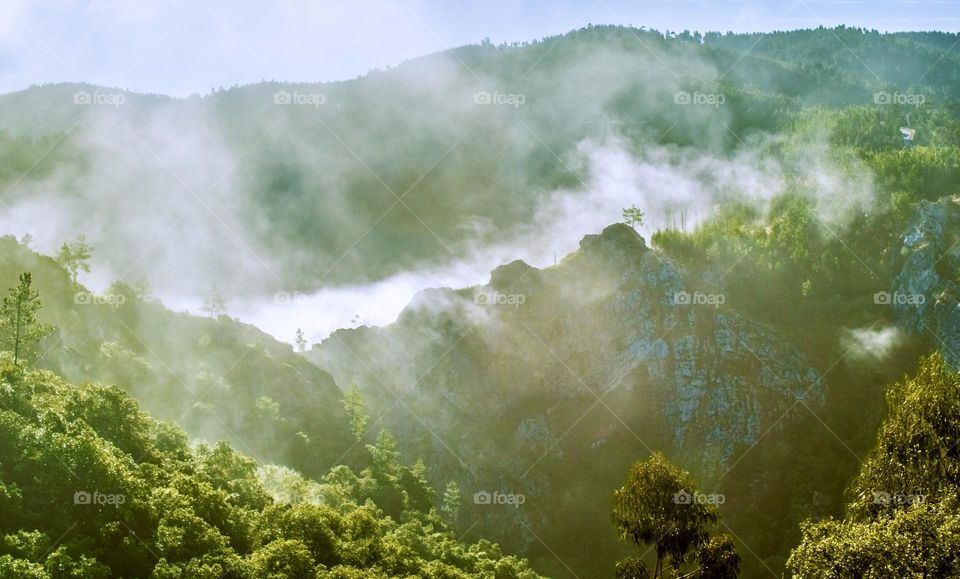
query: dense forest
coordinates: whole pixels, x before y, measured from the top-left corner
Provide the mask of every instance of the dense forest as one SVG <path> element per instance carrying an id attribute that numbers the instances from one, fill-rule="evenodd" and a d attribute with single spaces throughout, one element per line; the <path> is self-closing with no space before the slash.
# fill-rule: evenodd
<path id="1" fill-rule="evenodd" d="M 757 34 L 666 32 L 621 26 L 589 27 L 528 43 L 467 45 L 337 83 L 258 83 L 181 99 L 71 83 L 40 86 L 0 96 L 1 289 L 9 288 L 0 312 L 0 577 L 738 577 L 863 578 L 960 576 L 960 59 L 956 33 L 887 33 L 844 27 Z M 389 325 L 359 322 L 336 330 L 275 336 L 241 320 L 230 304 L 367 284 L 454 263 L 486 267 L 486 283 L 422 289 Z M 80 94 L 123 94 L 123 107 L 76 106 Z M 177 311 L 182 293 L 204 294 L 200 312 Z M 322 94 L 323 105 L 293 106 L 284 100 Z"/>

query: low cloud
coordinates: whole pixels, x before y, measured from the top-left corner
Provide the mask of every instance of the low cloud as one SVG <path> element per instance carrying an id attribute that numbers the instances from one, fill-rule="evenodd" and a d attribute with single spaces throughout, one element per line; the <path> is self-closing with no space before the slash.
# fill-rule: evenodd
<path id="1" fill-rule="evenodd" d="M 904 337 L 902 331 L 894 326 L 880 329 L 865 328 L 857 329 L 845 329 L 841 337 L 841 344 L 851 358 L 857 360 L 881 360 L 887 358 L 903 341 Z"/>

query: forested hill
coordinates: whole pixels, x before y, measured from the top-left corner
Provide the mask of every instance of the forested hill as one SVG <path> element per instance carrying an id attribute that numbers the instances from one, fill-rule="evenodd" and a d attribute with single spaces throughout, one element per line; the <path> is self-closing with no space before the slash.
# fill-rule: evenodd
<path id="1" fill-rule="evenodd" d="M 792 573 L 809 578 L 957 575 L 957 376 L 960 348 L 960 35 L 934 32 L 885 34 L 847 27 L 761 34 L 667 33 L 615 25 L 589 27 L 529 43 L 462 46 L 339 83 L 264 82 L 182 99 L 83 84 L 48 85 L 0 96 L 0 289 L 13 288 L 0 309 L 0 569 L 17 576 L 457 577 L 606 576 L 620 560 L 621 577 L 647 577 L 650 565 L 678 576 L 759 577 Z M 289 332 L 302 353 L 227 314 L 222 294 L 265 307 L 296 327 L 330 311 L 278 307 L 278 296 L 348 295 L 362 311 L 311 349 L 302 332 Z M 390 324 L 364 324 L 364 311 L 413 288 L 422 290 Z M 154 296 L 203 295 L 207 316 L 173 312 Z M 677 503 L 697 482 L 715 504 Z M 36 338 L 37 355 L 20 357 L 23 338 Z"/>
<path id="2" fill-rule="evenodd" d="M 0 238 L 0 287 L 15 287 L 19 272 L 30 272 L 43 301 L 42 319 L 56 327 L 55 333 L 45 341 L 38 365 L 57 372 L 77 382 L 100 382 L 118 385 L 134 397 L 152 416 L 180 424 L 190 435 L 213 441 L 227 440 L 248 455 L 288 465 L 310 475 L 319 475 L 350 457 L 347 453 L 353 442 L 341 401 L 343 395 L 329 374 L 297 356 L 290 347 L 255 328 L 222 315 L 214 319 L 172 312 L 150 296 L 147 289 L 120 282 L 101 294 L 73 284 L 68 272 L 52 258 L 36 253 L 9 236 Z"/>
<path id="3" fill-rule="evenodd" d="M 958 145 L 957 98 L 960 56 L 950 50 L 958 35 L 934 32 L 885 34 L 851 28 L 822 29 L 764 34 L 669 34 L 627 27 L 593 26 L 558 36 L 509 46 L 471 45 L 423 57 L 349 81 L 325 83 L 265 82 L 183 99 L 128 93 L 116 88 L 81 85 L 49 85 L 0 96 L 0 184 L 27 173 L 5 202 L 50 199 L 72 213 L 95 204 L 97 223 L 118 224 L 122 244 L 99 243 L 116 263 L 131 263 L 149 244 L 127 196 L 136 196 L 156 214 L 179 218 L 178 207 L 197 205 L 197 196 L 224 221 L 212 223 L 224 244 L 240 234 L 247 249 L 226 261 L 199 244 L 192 259 L 201 262 L 194 276 L 216 276 L 236 286 L 272 292 L 313 289 L 317 284 L 377 279 L 416 266 L 465 257 L 477 244 L 502 239 L 535 221 L 545 192 L 593 186 L 579 148 L 585 140 L 603 142 L 612 139 L 634 154 L 653 144 L 710 152 L 729 159 L 738 151 L 759 152 L 764 135 L 783 134 L 819 144 L 822 140 L 871 152 L 901 147 L 899 126 L 916 128 L 918 144 Z M 178 227 L 179 237 L 192 238 L 200 225 Z M 74 96 L 97 98 L 104 104 L 76 105 Z M 664 207 L 644 207 L 649 216 L 664 220 Z M 257 274 L 239 278 L 229 262 Z M 252 252 L 268 263 L 241 261 Z"/>
<path id="4" fill-rule="evenodd" d="M 433 508 L 435 493 L 420 476 L 422 465 L 409 466 L 399 463 L 388 434 L 363 450 L 372 466 L 357 472 L 341 465 L 313 483 L 286 469 L 263 468 L 225 443 L 190 445 L 184 432 L 174 424 L 157 422 L 145 415 L 133 399 L 116 387 L 68 384 L 54 374 L 17 367 L 5 351 L 0 358 L 0 569 L 0 577 L 35 579 L 133 577 L 222 579 L 398 577 L 507 577 L 531 579 L 538 577 L 524 561 L 502 554 L 498 546 L 485 541 L 470 545 L 459 543 L 447 522 L 455 516 L 459 495 L 449 494 L 446 511 Z"/>

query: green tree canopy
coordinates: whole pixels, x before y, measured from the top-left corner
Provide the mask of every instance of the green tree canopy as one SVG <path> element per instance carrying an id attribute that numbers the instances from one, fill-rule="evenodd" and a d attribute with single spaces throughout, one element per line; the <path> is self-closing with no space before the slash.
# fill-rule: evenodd
<path id="1" fill-rule="evenodd" d="M 4 350 L 12 352 L 15 365 L 36 355 L 36 347 L 42 339 L 53 331 L 53 327 L 39 321 L 39 312 L 42 307 L 39 297 L 39 293 L 31 288 L 32 278 L 31 273 L 22 273 L 19 277 L 19 285 L 11 289 L 0 306 L 0 341 Z"/>
<path id="2" fill-rule="evenodd" d="M 613 493 L 613 518 L 620 540 L 632 542 L 638 546 L 653 545 L 656 552 L 657 560 L 654 577 L 663 577 L 663 561 L 668 560 L 675 569 L 679 570 L 689 552 L 703 544 L 708 538 L 707 525 L 717 521 L 717 515 L 712 507 L 697 499 L 700 495 L 693 480 L 687 472 L 673 465 L 660 453 L 655 453 L 645 461 L 636 463 L 631 469 L 624 485 Z"/>
<path id="3" fill-rule="evenodd" d="M 859 476 L 849 488 L 851 500 L 844 520 L 807 521 L 803 526 L 803 540 L 790 556 L 788 565 L 799 577 L 812 578 L 950 577 L 960 575 L 960 506 L 958 502 L 960 473 L 960 376 L 946 365 L 938 352 L 922 360 L 916 375 L 894 384 L 887 393 L 888 416 L 881 427 L 875 449 L 866 460 Z"/>
<path id="4" fill-rule="evenodd" d="M 624 222 L 631 226 L 631 227 L 642 226 L 643 224 L 644 213 L 635 206 L 631 206 L 631 207 L 623 209 L 623 216 Z"/>

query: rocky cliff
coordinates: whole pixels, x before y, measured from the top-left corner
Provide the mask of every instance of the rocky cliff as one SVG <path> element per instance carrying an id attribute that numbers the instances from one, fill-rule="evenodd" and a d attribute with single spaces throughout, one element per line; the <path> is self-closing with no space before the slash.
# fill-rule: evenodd
<path id="1" fill-rule="evenodd" d="M 903 238 L 901 253 L 904 257 L 903 266 L 894 282 L 892 290 L 884 298 L 894 309 L 897 322 L 907 329 L 933 339 L 949 364 L 955 368 L 960 368 L 960 280 L 957 276 L 960 269 L 960 198 L 945 198 L 935 202 L 921 201 Z"/>
<path id="2" fill-rule="evenodd" d="M 487 491 L 526 496 L 523 509 L 475 508 L 467 515 L 481 521 L 505 517 L 516 521 L 517 534 L 530 544 L 545 528 L 576 522 L 608 534 L 606 496 L 596 488 L 613 488 L 629 463 L 652 449 L 666 449 L 706 479 L 720 475 L 741 449 L 778 425 L 785 412 L 800 400 L 814 408 L 824 403 L 826 386 L 808 358 L 773 330 L 728 308 L 722 274 L 695 274 L 651 248 L 629 226 L 618 224 L 581 240 L 580 249 L 555 266 L 539 270 L 519 261 L 495 269 L 487 285 L 464 289 L 434 289 L 420 293 L 392 326 L 339 330 L 309 354 L 341 384 L 356 383 L 366 395 L 372 415 L 396 433 L 406 450 L 432 448 L 436 479 L 456 478 L 468 494 Z"/>

